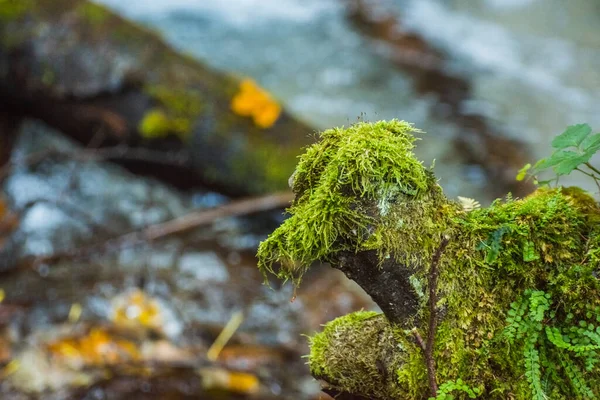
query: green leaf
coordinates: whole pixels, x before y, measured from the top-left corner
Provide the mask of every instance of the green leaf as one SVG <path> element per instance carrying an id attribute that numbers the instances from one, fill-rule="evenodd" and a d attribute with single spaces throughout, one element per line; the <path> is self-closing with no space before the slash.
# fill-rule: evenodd
<path id="1" fill-rule="evenodd" d="M 600 133 L 598 133 L 587 137 L 582 141 L 581 145 L 582 151 L 583 149 L 586 153 L 589 152 L 595 153 L 596 151 L 600 150 Z"/>
<path id="2" fill-rule="evenodd" d="M 555 171 L 557 175 L 568 175 L 574 170 L 581 165 L 589 161 L 592 155 L 593 154 L 589 154 L 577 155 L 577 153 L 569 152 L 567 153 L 573 153 L 574 155 L 569 154 L 569 156 L 567 157 L 557 165 L 554 167 L 554 171 Z"/>
<path id="3" fill-rule="evenodd" d="M 565 150 L 556 150 L 549 158 L 540 160 L 534 167 L 537 170 L 543 170 L 552 167 L 557 175 L 567 175 L 574 170 L 580 165 L 588 162 L 592 155 L 587 153 L 581 154 L 573 151 Z"/>
<path id="4" fill-rule="evenodd" d="M 564 150 L 556 150 L 549 158 L 540 159 L 533 167 L 534 171 L 542 171 L 547 169 L 552 168 L 568 159 L 570 159 L 579 156 L 579 154 L 572 151 Z"/>
<path id="5" fill-rule="evenodd" d="M 538 254 L 536 253 L 534 244 L 532 241 L 528 241 L 524 243 L 523 252 L 523 261 L 525 262 L 529 262 L 534 261 L 540 258 Z"/>
<path id="6" fill-rule="evenodd" d="M 570 126 L 560 135 L 555 138 L 552 142 L 552 147 L 559 149 L 564 149 L 570 147 L 578 147 L 582 142 L 591 132 L 591 127 L 587 124 L 579 124 Z"/>
<path id="7" fill-rule="evenodd" d="M 528 163 L 526 165 L 521 168 L 516 176 L 516 180 L 519 181 L 523 181 L 526 176 L 528 171 L 531 167 L 531 165 L 532 164 Z"/>
<path id="8" fill-rule="evenodd" d="M 546 169 L 556 164 L 553 164 L 554 161 L 550 161 L 550 159 L 548 158 L 543 158 L 539 160 L 534 164 L 533 169 L 536 171 L 541 171 Z"/>

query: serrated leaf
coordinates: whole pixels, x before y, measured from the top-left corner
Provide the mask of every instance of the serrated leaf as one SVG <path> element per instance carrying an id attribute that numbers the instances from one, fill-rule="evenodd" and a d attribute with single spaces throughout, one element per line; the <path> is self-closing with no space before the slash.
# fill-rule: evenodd
<path id="1" fill-rule="evenodd" d="M 464 197 L 460 196 L 457 196 L 458 199 L 463 209 L 463 211 L 468 212 L 478 209 L 481 207 L 480 203 L 474 199 Z"/>
<path id="2" fill-rule="evenodd" d="M 561 134 L 555 138 L 552 142 L 552 147 L 559 149 L 563 149 L 571 147 L 578 147 L 583 141 L 591 132 L 591 127 L 587 124 L 579 124 L 570 126 Z"/>
<path id="3" fill-rule="evenodd" d="M 541 171 L 552 167 L 555 172 L 559 175 L 567 175 L 580 165 L 586 162 L 591 158 L 592 154 L 585 153 L 583 154 L 568 150 L 556 150 L 549 158 L 540 160 L 535 164 L 534 168 Z"/>
<path id="4" fill-rule="evenodd" d="M 581 149 L 585 151 L 586 152 L 592 151 L 594 153 L 600 149 L 600 133 L 598 133 L 587 137 L 582 141 L 581 145 Z"/>
<path id="5" fill-rule="evenodd" d="M 547 158 L 541 159 L 534 165 L 534 170 L 538 171 L 542 171 L 550 168 L 555 166 L 559 164 L 570 157 L 578 156 L 578 154 L 571 151 L 560 150 L 554 152 L 551 156 Z"/>
<path id="6" fill-rule="evenodd" d="M 564 151 L 564 153 L 569 153 L 564 156 L 564 159 L 553 168 L 557 175 L 568 175 L 579 166 L 589 161 L 592 155 L 593 154 L 585 154 L 581 155 L 570 151 Z"/>

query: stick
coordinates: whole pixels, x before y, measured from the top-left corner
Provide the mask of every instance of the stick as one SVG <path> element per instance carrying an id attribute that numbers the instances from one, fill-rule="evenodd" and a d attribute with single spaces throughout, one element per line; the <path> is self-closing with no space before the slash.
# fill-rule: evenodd
<path id="1" fill-rule="evenodd" d="M 435 361 L 433 356 L 433 352 L 435 343 L 435 335 L 438 321 L 437 312 L 437 283 L 439 275 L 438 265 L 442 254 L 449 242 L 449 236 L 443 236 L 442 240 L 438 248 L 432 258 L 428 281 L 429 291 L 429 299 L 428 304 L 430 313 L 429 318 L 427 341 L 425 343 L 416 328 L 412 330 L 417 343 L 424 352 L 425 360 L 427 369 L 430 392 L 430 397 L 436 397 L 438 389 L 436 378 L 436 372 Z"/>
<path id="2" fill-rule="evenodd" d="M 195 211 L 180 217 L 161 223 L 151 225 L 139 231 L 132 232 L 109 239 L 101 243 L 88 246 L 53 255 L 37 257 L 33 263 L 34 267 L 44 263 L 50 263 L 67 258 L 76 258 L 85 256 L 96 251 L 100 251 L 107 248 L 118 248 L 127 243 L 135 243 L 152 241 L 172 234 L 184 232 L 197 227 L 209 224 L 221 218 L 246 215 L 258 212 L 284 207 L 290 204 L 294 197 L 294 193 L 286 191 L 258 197 L 253 197 L 235 201 L 225 205 L 206 210 Z"/>

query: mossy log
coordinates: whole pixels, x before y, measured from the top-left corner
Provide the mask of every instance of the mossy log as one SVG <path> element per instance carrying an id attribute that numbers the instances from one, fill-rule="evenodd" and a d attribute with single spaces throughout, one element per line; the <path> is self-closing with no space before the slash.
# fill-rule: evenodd
<path id="1" fill-rule="evenodd" d="M 445 197 L 430 168 L 425 167 L 412 154 L 416 129 L 404 121 L 359 123 L 347 129 L 331 129 L 322 133 L 320 141 L 307 149 L 294 172 L 293 190 L 297 194 L 288 219 L 259 246 L 259 267 L 298 284 L 313 260 L 328 261 L 364 288 L 381 308 L 386 318 L 364 313 L 348 315 L 332 322 L 311 339 L 310 367 L 313 375 L 326 382 L 328 390 L 376 399 L 427 399 L 433 391 L 460 399 L 473 398 L 478 393 L 482 399 L 567 399 L 600 397 L 600 327 L 600 283 L 597 277 L 600 265 L 600 209 L 594 199 L 579 188 L 541 188 L 526 198 L 498 200 L 486 209 L 467 210 Z M 431 360 L 424 342 L 431 340 Z"/>
<path id="2" fill-rule="evenodd" d="M 101 6 L 85 0 L 0 0 L 0 104 L 3 112 L 18 116 L 39 118 L 52 127 L 84 143 L 103 135 L 105 145 L 120 143 L 182 153 L 180 165 L 121 162 L 129 167 L 159 176 L 174 184 L 188 186 L 200 183 L 216 186 L 232 194 L 256 193 L 285 188 L 301 148 L 311 142 L 312 129 L 285 112 L 273 97 L 249 80 L 244 80 L 215 71 L 195 59 L 174 51 L 156 34 L 118 16 Z"/>

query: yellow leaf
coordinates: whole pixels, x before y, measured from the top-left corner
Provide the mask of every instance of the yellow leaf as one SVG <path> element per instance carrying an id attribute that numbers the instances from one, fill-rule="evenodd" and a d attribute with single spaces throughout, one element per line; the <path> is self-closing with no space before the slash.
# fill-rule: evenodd
<path id="1" fill-rule="evenodd" d="M 73 303 L 69 311 L 68 318 L 69 322 L 73 323 L 77 322 L 80 318 L 82 313 L 82 308 L 81 304 L 77 303 Z"/>
<path id="2" fill-rule="evenodd" d="M 257 377 L 253 374 L 238 372 L 234 372 L 219 368 L 204 368 L 198 371 L 199 374 L 202 378 L 202 384 L 205 389 L 219 389 L 242 394 L 254 394 L 258 392 L 260 387 L 260 383 Z"/>
<path id="3" fill-rule="evenodd" d="M 259 112 L 255 113 L 253 119 L 256 125 L 263 129 L 271 127 L 276 121 L 280 115 L 281 109 L 279 105 L 275 103 L 270 103 Z"/>
<path id="4" fill-rule="evenodd" d="M 238 115 L 252 117 L 254 123 L 259 127 L 264 129 L 273 125 L 278 118 L 281 112 L 281 106 L 270 96 L 268 92 L 261 88 L 253 81 L 249 79 L 245 79 L 240 83 L 239 90 L 233 98 L 230 105 L 233 112 Z"/>
<path id="5" fill-rule="evenodd" d="M 15 359 L 11 361 L 5 366 L 0 371 L 0 377 L 5 378 L 10 375 L 14 374 L 20 367 L 20 362 Z"/>

